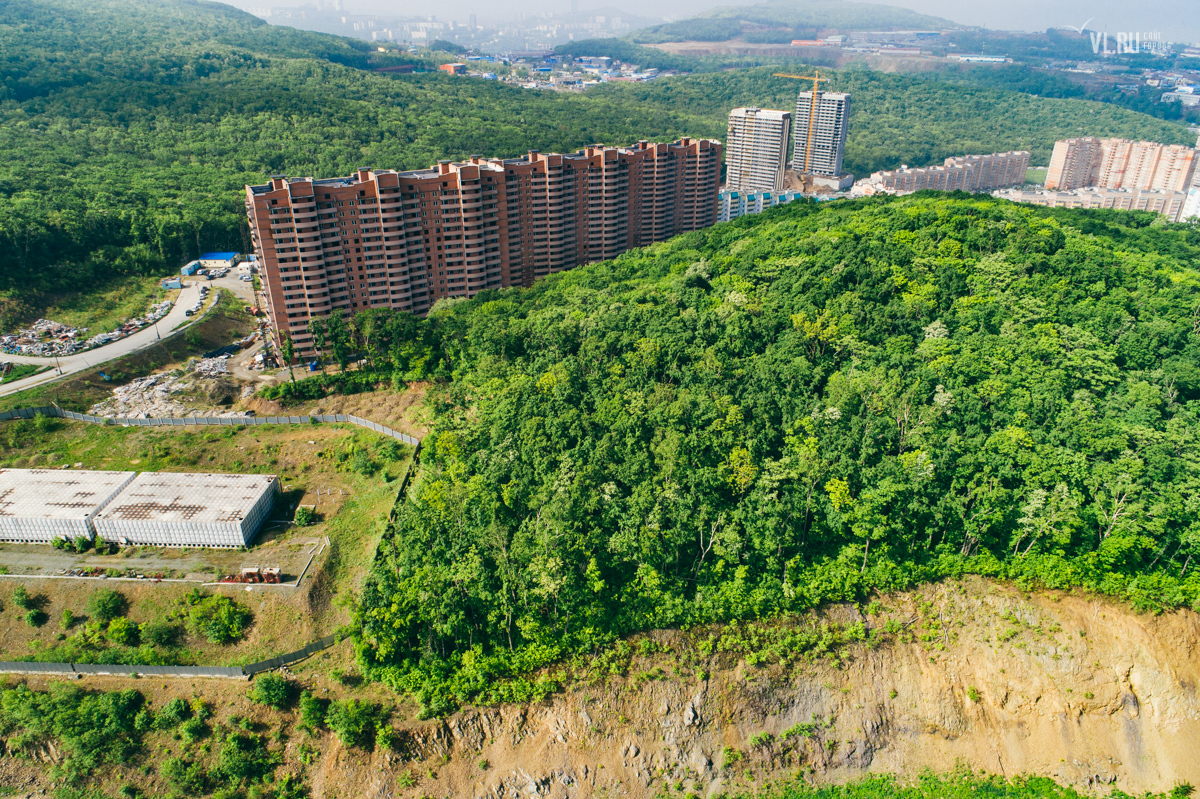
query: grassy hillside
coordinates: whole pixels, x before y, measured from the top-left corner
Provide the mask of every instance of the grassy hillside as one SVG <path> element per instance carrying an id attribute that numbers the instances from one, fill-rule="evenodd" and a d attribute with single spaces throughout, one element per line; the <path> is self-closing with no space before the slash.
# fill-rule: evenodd
<path id="1" fill-rule="evenodd" d="M 721 6 L 689 19 L 649 27 L 635 32 L 631 37 L 632 41 L 646 43 L 677 41 L 723 41 L 739 37 L 747 41 L 788 43 L 795 38 L 814 38 L 819 31 L 884 30 L 937 30 L 959 27 L 951 21 L 921 14 L 895 6 L 837 0 L 770 0 L 764 3 L 746 6 Z"/>
<path id="2" fill-rule="evenodd" d="M 453 379 L 438 401 L 439 418 L 422 451 L 424 468 L 362 599 L 361 658 L 368 673 L 420 698 L 432 712 L 479 698 L 519 698 L 536 687 L 505 679 L 572 654 L 596 651 L 634 631 L 784 614 L 966 571 L 1052 586 L 1087 586 L 1151 607 L 1200 604 L 1200 578 L 1191 559 L 1200 553 L 1200 368 L 1192 310 L 1200 300 L 1200 230 L 1161 226 L 1152 214 L 1054 213 L 985 198 L 917 196 L 900 200 L 794 204 L 550 278 L 530 290 L 480 296 L 421 323 L 426 375 Z"/>
<path id="3" fill-rule="evenodd" d="M 126 276 L 163 273 L 205 249 L 247 249 L 241 187 L 273 174 L 342 175 L 357 167 L 420 168 L 441 159 L 479 153 L 514 157 L 529 149 L 569 151 L 592 142 L 617 143 L 691 135 L 723 137 L 727 109 L 742 102 L 789 108 L 798 87 L 763 70 L 730 72 L 637 85 L 613 86 L 583 95 L 519 90 L 493 82 L 437 75 L 391 76 L 368 71 L 397 61 L 398 55 L 374 52 L 362 42 L 274 27 L 220 4 L 155 0 L 33 0 L 0 5 L 0 146 L 7 156 L 0 170 L 0 316 L 29 310 L 20 303 L 36 291 L 69 291 Z M 902 163 L 923 164 L 947 155 L 1028 145 L 1040 158 L 1058 135 L 1114 133 L 1172 141 L 1186 140 L 1184 129 L 1098 104 L 1038 99 L 987 89 L 940 86 L 896 76 L 848 71 L 834 85 L 857 92 L 848 167 L 857 173 Z"/>

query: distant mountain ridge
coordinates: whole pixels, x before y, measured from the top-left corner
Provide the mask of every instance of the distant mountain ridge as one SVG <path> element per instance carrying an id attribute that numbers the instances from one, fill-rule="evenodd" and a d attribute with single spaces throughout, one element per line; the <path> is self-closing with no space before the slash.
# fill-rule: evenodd
<path id="1" fill-rule="evenodd" d="M 653 26 L 634 32 L 630 38 L 638 43 L 655 43 L 671 41 L 723 41 L 738 37 L 751 41 L 786 43 L 792 39 L 814 36 L 823 31 L 886 30 L 936 30 L 965 27 L 949 20 L 921 14 L 902 8 L 877 4 L 849 2 L 845 0 L 770 0 L 750 6 L 720 6 L 690 19 Z"/>

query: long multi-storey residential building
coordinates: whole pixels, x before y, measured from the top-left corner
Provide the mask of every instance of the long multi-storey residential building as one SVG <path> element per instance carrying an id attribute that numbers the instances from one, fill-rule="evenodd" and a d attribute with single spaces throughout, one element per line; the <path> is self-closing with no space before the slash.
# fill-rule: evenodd
<path id="1" fill-rule="evenodd" d="M 1045 182 L 1046 189 L 1061 191 L 1090 187 L 1118 189 L 1166 191 L 1187 191 L 1197 169 L 1197 151 L 1193 148 L 1181 145 L 1164 145 L 1152 142 L 1138 142 L 1117 138 L 1080 137 L 1056 142 Z"/>
<path id="2" fill-rule="evenodd" d="M 746 107 L 734 109 L 730 112 L 725 147 L 726 171 L 725 181 L 727 190 L 747 192 L 776 192 L 783 189 L 791 120 L 791 112 Z"/>
<path id="3" fill-rule="evenodd" d="M 1067 191 L 1007 189 L 993 192 L 994 196 L 1012 201 L 1051 207 L 1080 208 L 1099 208 L 1152 211 L 1163 215 L 1170 222 L 1178 221 L 1183 217 L 1188 193 L 1174 191 L 1085 188 Z"/>
<path id="4" fill-rule="evenodd" d="M 904 166 L 897 170 L 880 171 L 858 182 L 855 187 L 866 194 L 886 193 L 901 194 L 927 189 L 948 191 L 959 190 L 975 192 L 1020 186 L 1024 184 L 1031 153 L 1024 151 L 982 155 L 972 155 L 947 158 L 942 166 L 915 168 Z"/>
<path id="5" fill-rule="evenodd" d="M 396 308 L 424 315 L 439 298 L 469 297 L 485 289 L 531 284 L 535 279 L 585 263 L 613 258 L 626 250 L 715 224 L 722 148 L 719 141 L 684 139 L 668 144 L 639 143 L 630 148 L 594 146 L 573 154 L 545 154 L 533 151 L 518 159 L 486 159 L 477 155 L 462 163 L 444 161 L 429 169 L 404 172 L 360 169 L 352 176 L 327 179 L 273 177 L 269 184 L 246 187 L 246 205 L 251 233 L 259 259 L 268 310 L 278 336 L 289 335 L 300 354 L 314 352 L 308 320 L 339 309 L 347 314 L 370 308 Z"/>
<path id="6" fill-rule="evenodd" d="M 735 190 L 724 190 L 719 193 L 717 218 L 719 222 L 727 222 L 743 216 L 757 214 L 777 205 L 787 204 L 804 196 L 798 191 L 766 192 L 743 192 Z"/>
<path id="7" fill-rule="evenodd" d="M 843 158 L 851 106 L 851 95 L 844 93 L 818 91 L 813 115 L 813 92 L 799 92 L 793 124 L 793 153 L 792 168 L 798 173 L 829 177 L 838 177 L 842 175 Z"/>

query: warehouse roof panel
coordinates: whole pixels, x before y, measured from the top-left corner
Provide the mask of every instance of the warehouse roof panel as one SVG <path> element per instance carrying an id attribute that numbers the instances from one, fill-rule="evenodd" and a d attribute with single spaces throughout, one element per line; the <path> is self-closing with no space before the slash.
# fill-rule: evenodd
<path id="1" fill-rule="evenodd" d="M 105 502 L 136 474 L 131 471 L 106 471 L 23 469 L 0 469 L 0 517 L 64 519 L 84 519 L 103 506 Z"/>
<path id="2" fill-rule="evenodd" d="M 96 518 L 114 521 L 146 521 L 164 523 L 211 524 L 239 524 L 265 492 L 274 488 L 275 476 L 263 475 L 187 473 L 147 473 L 139 474 Z"/>

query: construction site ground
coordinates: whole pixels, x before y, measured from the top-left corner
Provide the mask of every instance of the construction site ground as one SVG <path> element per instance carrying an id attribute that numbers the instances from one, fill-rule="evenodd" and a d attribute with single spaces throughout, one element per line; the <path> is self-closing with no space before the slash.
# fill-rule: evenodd
<path id="1" fill-rule="evenodd" d="M 256 617 L 246 640 L 236 645 L 218 648 L 201 641 L 189 641 L 183 660 L 211 665 L 238 665 L 290 651 L 331 632 L 350 619 L 344 599 L 359 591 L 413 452 L 411 448 L 362 428 L 331 424 L 239 427 L 149 428 L 98 425 L 57 419 L 0 422 L 0 467 L 105 469 L 143 471 L 261 473 L 280 475 L 283 492 L 266 526 L 248 550 L 180 549 L 129 547 L 114 555 L 62 553 L 48 545 L 0 544 L 0 566 L 11 575 L 0 579 L 0 660 L 28 658 L 55 646 L 61 632 L 55 622 L 66 608 L 82 614 L 88 595 L 102 587 L 116 588 L 136 601 L 130 616 L 140 623 L 166 614 L 184 595 L 200 586 L 195 582 L 80 579 L 59 574 L 74 569 L 132 569 L 135 574 L 161 574 L 179 579 L 208 582 L 246 566 L 281 567 L 287 579 L 297 577 L 317 543 L 329 539 L 329 546 L 320 551 L 299 587 L 230 585 L 205 588 L 230 594 L 249 604 Z M 41 599 L 50 622 L 40 627 L 30 626 L 8 596 L 19 584 Z M 291 522 L 300 504 L 316 510 L 317 523 L 299 528 Z M 360 449 L 368 454 L 370 471 L 354 471 L 352 455 Z"/>
<path id="2" fill-rule="evenodd" d="M 247 400 L 242 404 L 262 416 L 322 414 L 344 414 L 355 415 L 385 425 L 418 438 L 424 438 L 432 424 L 432 412 L 426 402 L 427 395 L 433 385 L 425 382 L 413 382 L 402 391 L 395 391 L 389 387 L 367 392 L 345 395 L 332 395 L 320 400 L 288 404 L 257 398 Z M 282 379 L 287 379 L 287 369 L 282 372 Z M 307 376 L 297 371 L 297 379 Z"/>
<path id="3" fill-rule="evenodd" d="M 219 291 L 220 296 L 211 301 L 216 305 L 202 320 L 177 333 L 162 332 L 162 338 L 149 347 L 98 365 L 63 378 L 0 398 L 0 410 L 57 404 L 69 410 L 87 412 L 92 405 L 110 398 L 113 389 L 150 374 L 184 366 L 188 360 L 243 338 L 257 328 L 258 320 L 245 310 L 247 302 L 227 291 Z M 101 349 L 94 351 L 95 362 L 100 360 Z"/>

